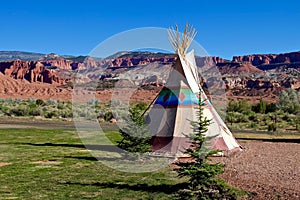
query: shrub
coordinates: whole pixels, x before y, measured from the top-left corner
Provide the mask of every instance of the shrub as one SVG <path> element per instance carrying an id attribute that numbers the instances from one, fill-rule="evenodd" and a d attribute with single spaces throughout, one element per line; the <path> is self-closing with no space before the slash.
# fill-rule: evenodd
<path id="1" fill-rule="evenodd" d="M 60 117 L 67 118 L 72 118 L 73 116 L 73 112 L 71 111 L 63 111 L 60 115 L 62 116 Z"/>
<path id="2" fill-rule="evenodd" d="M 1 105 L 0 107 L 0 111 L 1 111 L 6 115 L 10 116 L 10 109 L 8 107 Z"/>
<path id="3" fill-rule="evenodd" d="M 35 105 L 41 106 L 45 105 L 45 102 L 41 99 L 37 99 L 35 103 L 37 104 Z"/>
<path id="4" fill-rule="evenodd" d="M 257 128 L 258 126 L 258 124 L 253 122 L 251 122 L 248 127 L 251 128 Z"/>
<path id="5" fill-rule="evenodd" d="M 26 106 L 30 109 L 28 110 L 31 110 L 38 107 L 35 103 L 36 102 L 32 103 L 30 103 Z"/>
<path id="6" fill-rule="evenodd" d="M 275 103 L 270 103 L 266 105 L 266 113 L 276 112 L 277 109 L 278 111 L 278 109 Z"/>
<path id="7" fill-rule="evenodd" d="M 279 95 L 279 99 L 277 104 L 278 108 L 279 108 L 286 112 L 292 113 L 296 113 L 300 111 L 300 92 L 298 92 L 295 90 L 290 88 L 286 91 L 282 91 Z"/>
<path id="8" fill-rule="evenodd" d="M 45 118 L 49 118 L 58 117 L 58 115 L 57 111 L 49 111 L 51 112 L 46 112 L 44 116 Z"/>
<path id="9" fill-rule="evenodd" d="M 288 114 L 285 114 L 282 118 L 282 120 L 289 122 L 293 121 L 292 120 L 292 116 Z"/>
<path id="10" fill-rule="evenodd" d="M 249 116 L 248 115 L 248 119 L 253 122 L 258 122 L 259 120 L 259 118 L 257 114 L 254 114 Z"/>
<path id="11" fill-rule="evenodd" d="M 277 128 L 275 123 L 271 123 L 273 124 L 269 124 L 268 127 L 268 131 L 272 131 L 275 132 Z"/>
<path id="12" fill-rule="evenodd" d="M 237 112 L 247 112 L 251 110 L 251 106 L 247 100 L 242 100 L 238 102 L 238 108 Z"/>
<path id="13" fill-rule="evenodd" d="M 24 101 L 23 100 L 18 98 L 19 99 L 15 99 L 14 102 L 16 104 L 20 104 Z"/>
<path id="14" fill-rule="evenodd" d="M 228 106 L 227 111 L 230 112 L 237 112 L 237 111 L 239 107 L 239 106 L 238 102 L 236 102 L 232 100 L 230 100 L 228 104 Z"/>
<path id="15" fill-rule="evenodd" d="M 57 109 L 61 109 L 60 110 L 64 109 L 64 103 L 63 102 L 59 102 L 57 105 Z"/>
<path id="16" fill-rule="evenodd" d="M 272 119 L 270 115 L 263 115 L 262 121 L 267 122 L 271 120 Z"/>
<path id="17" fill-rule="evenodd" d="M 105 121 L 109 121 L 113 118 L 113 114 L 110 110 L 108 113 L 107 111 L 104 115 L 104 119 Z"/>
<path id="18" fill-rule="evenodd" d="M 231 112 L 227 113 L 226 117 L 226 121 L 230 123 L 231 123 L 231 125 L 237 121 L 237 118 L 234 112 Z"/>
<path id="19" fill-rule="evenodd" d="M 241 113 L 243 112 L 247 112 L 251 111 L 251 106 L 247 100 L 242 100 L 238 102 L 234 102 L 233 100 L 230 100 L 228 106 L 227 111 L 230 112 L 237 112 Z"/>
<path id="20" fill-rule="evenodd" d="M 237 121 L 238 123 L 243 122 L 248 122 L 248 117 L 242 114 L 239 114 L 237 117 Z"/>
<path id="21" fill-rule="evenodd" d="M 247 116 L 255 114 L 252 110 L 247 110 L 242 112 L 243 115 L 247 115 Z"/>
<path id="22" fill-rule="evenodd" d="M 27 102 L 32 103 L 36 103 L 36 100 L 33 98 L 29 98 L 28 97 Z"/>
<path id="23" fill-rule="evenodd" d="M 29 115 L 34 116 L 41 116 L 42 115 L 42 111 L 38 108 L 31 108 L 29 111 Z"/>
<path id="24" fill-rule="evenodd" d="M 134 109 L 139 110 L 137 111 L 143 112 L 147 109 L 148 105 L 144 102 L 141 102 L 137 104 L 134 106 Z"/>
<path id="25" fill-rule="evenodd" d="M 18 106 L 20 107 L 15 107 L 10 110 L 10 115 L 19 116 L 27 116 L 29 113 L 28 109 L 24 106 Z"/>
<path id="26" fill-rule="evenodd" d="M 263 114 L 266 113 L 267 105 L 268 104 L 261 99 L 263 98 L 261 98 L 259 103 L 252 106 L 252 109 L 254 112 Z"/>
<path id="27" fill-rule="evenodd" d="M 47 101 L 47 105 L 56 105 L 57 103 L 58 102 L 52 99 L 51 99 Z"/>
<path id="28" fill-rule="evenodd" d="M 100 103 L 99 100 L 95 99 L 92 99 L 88 101 L 87 104 L 87 105 L 91 105 L 94 106 L 99 104 Z"/>
<path id="29" fill-rule="evenodd" d="M 300 113 L 298 113 L 295 117 L 295 118 L 294 120 L 296 125 L 296 129 L 299 133 L 300 131 Z"/>

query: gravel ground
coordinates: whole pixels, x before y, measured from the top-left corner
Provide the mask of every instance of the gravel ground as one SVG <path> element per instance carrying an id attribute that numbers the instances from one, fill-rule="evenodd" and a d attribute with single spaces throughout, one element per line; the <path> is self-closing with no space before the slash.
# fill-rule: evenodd
<path id="1" fill-rule="evenodd" d="M 243 152 L 233 154 L 228 157 L 222 157 L 214 158 L 214 160 L 225 164 L 225 172 L 220 176 L 223 178 L 231 185 L 246 191 L 253 193 L 253 196 L 246 199 L 291 199 L 300 200 L 300 144 L 292 143 L 277 143 L 253 141 L 249 141 L 240 143 L 245 148 Z"/>

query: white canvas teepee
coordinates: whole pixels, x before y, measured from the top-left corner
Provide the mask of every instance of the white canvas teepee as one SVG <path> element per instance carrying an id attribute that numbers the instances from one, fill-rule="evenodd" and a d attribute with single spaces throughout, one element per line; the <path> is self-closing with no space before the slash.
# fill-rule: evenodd
<path id="1" fill-rule="evenodd" d="M 199 93 L 201 93 L 201 99 L 205 101 L 203 115 L 212 121 L 206 134 L 207 137 L 214 138 L 209 141 L 211 149 L 216 149 L 227 152 L 240 151 L 241 147 L 216 111 L 199 84 L 199 79 L 193 50 L 186 54 L 187 49 L 191 43 L 196 33 L 194 29 L 188 25 L 187 26 L 182 36 L 178 31 L 178 29 L 169 31 L 169 38 L 171 43 L 177 54 L 177 58 L 175 63 L 172 67 L 169 77 L 164 87 L 157 97 L 149 113 L 147 120 L 150 130 L 153 136 L 151 141 L 153 151 L 158 152 L 169 152 L 177 155 L 182 154 L 182 152 L 191 145 L 187 135 L 193 133 L 191 121 L 197 121 L 197 108 L 199 100 Z"/>

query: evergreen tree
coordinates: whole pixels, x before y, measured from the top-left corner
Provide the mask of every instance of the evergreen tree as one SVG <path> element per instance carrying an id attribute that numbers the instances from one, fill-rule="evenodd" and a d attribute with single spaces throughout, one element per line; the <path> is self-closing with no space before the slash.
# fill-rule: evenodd
<path id="1" fill-rule="evenodd" d="M 262 97 L 259 102 L 259 103 L 256 104 L 252 106 L 252 111 L 256 112 L 257 113 L 265 114 L 266 112 L 267 107 L 267 103 L 262 100 Z"/>
<path id="2" fill-rule="evenodd" d="M 191 146 L 184 153 L 190 156 L 190 161 L 184 162 L 177 161 L 179 162 L 174 163 L 179 167 L 175 169 L 178 173 L 179 177 L 188 177 L 188 183 L 186 187 L 178 191 L 179 199 L 235 199 L 235 195 L 230 193 L 231 189 L 223 180 L 216 178 L 217 175 L 223 173 L 223 165 L 215 163 L 211 163 L 209 157 L 218 152 L 209 150 L 205 135 L 211 122 L 210 120 L 206 118 L 203 114 L 203 105 L 204 103 L 201 98 L 199 94 L 198 119 L 199 120 L 191 122 L 193 129 L 193 133 L 189 137 L 191 141 Z"/>
<path id="3" fill-rule="evenodd" d="M 266 112 L 266 106 L 267 108 L 266 102 L 263 101 L 261 97 L 259 104 L 259 112 L 263 114 Z"/>
<path id="4" fill-rule="evenodd" d="M 130 109 L 129 112 L 129 118 L 126 122 L 126 126 L 119 130 L 120 135 L 121 133 L 122 139 L 118 144 L 119 147 L 129 152 L 136 153 L 142 153 L 149 152 L 151 149 L 150 143 L 151 135 L 148 129 L 145 124 L 145 120 L 141 115 L 142 112 L 145 106 L 140 106 L 142 105 L 138 104 L 137 105 Z"/>

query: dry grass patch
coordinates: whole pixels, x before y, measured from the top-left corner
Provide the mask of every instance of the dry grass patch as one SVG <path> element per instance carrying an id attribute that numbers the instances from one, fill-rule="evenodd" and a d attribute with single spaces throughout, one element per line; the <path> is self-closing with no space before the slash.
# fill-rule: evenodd
<path id="1" fill-rule="evenodd" d="M 58 165 L 62 163 L 62 162 L 57 161 L 45 160 L 41 160 L 43 161 L 30 162 L 33 164 L 45 164 L 50 165 L 48 164 L 53 165 Z"/>
<path id="2" fill-rule="evenodd" d="M 4 162 L 0 162 L 0 167 L 6 166 L 11 164 L 12 163 Z"/>

